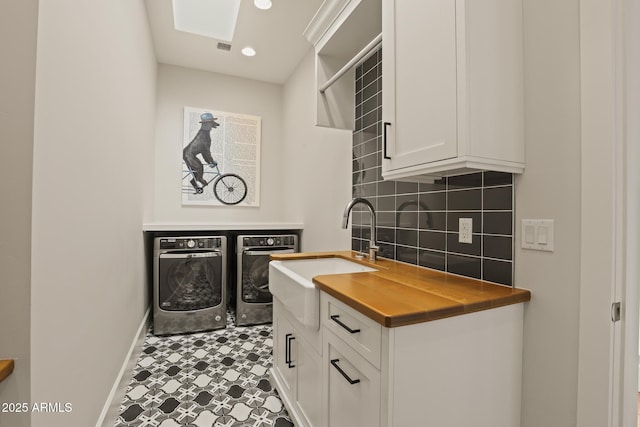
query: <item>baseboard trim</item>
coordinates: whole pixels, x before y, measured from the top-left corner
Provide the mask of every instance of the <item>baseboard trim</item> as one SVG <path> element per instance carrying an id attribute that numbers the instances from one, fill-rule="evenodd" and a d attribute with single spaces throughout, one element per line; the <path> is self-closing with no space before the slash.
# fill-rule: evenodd
<path id="1" fill-rule="evenodd" d="M 142 351 L 142 348 L 146 334 L 150 313 L 150 308 L 148 308 L 145 313 L 136 333 L 117 377 L 115 381 L 98 420 L 95 427 L 112 427 L 118 415 L 119 407 L 124 397 L 128 383 L 129 375 L 132 371 L 135 364 Z"/>

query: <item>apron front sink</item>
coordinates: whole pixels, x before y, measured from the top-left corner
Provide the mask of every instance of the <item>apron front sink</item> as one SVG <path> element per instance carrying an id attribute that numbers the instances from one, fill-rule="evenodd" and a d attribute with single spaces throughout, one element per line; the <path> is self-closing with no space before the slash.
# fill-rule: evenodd
<path id="1" fill-rule="evenodd" d="M 340 258 L 326 258 L 300 259 L 291 260 L 271 261 L 269 267 L 269 291 L 282 302 L 287 309 L 300 323 L 315 330 L 319 329 L 320 319 L 320 294 L 312 280 L 314 276 L 377 271 L 376 269 Z"/>

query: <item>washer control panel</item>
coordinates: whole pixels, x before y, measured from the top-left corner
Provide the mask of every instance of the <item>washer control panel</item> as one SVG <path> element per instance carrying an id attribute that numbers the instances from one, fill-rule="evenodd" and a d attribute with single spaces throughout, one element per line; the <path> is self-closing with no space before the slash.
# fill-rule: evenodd
<path id="1" fill-rule="evenodd" d="M 182 249 L 186 250 L 193 249 L 219 249 L 222 245 L 222 239 L 219 237 L 188 237 L 186 238 L 164 238 L 160 239 L 160 249 Z"/>

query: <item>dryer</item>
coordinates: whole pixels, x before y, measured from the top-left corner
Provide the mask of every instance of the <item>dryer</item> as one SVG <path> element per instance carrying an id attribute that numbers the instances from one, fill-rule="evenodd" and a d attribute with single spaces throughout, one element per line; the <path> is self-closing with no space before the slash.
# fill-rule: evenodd
<path id="1" fill-rule="evenodd" d="M 236 317 L 236 322 L 238 326 L 260 324 L 272 322 L 272 297 L 268 287 L 268 268 L 271 254 L 278 253 L 292 253 L 298 251 L 298 236 L 294 234 L 286 234 L 282 235 L 237 235 L 237 280 L 235 301 Z"/>
<path id="2" fill-rule="evenodd" d="M 186 237 L 158 237 L 154 239 L 153 274 L 153 330 L 155 335 L 186 333 L 225 328 L 227 319 L 226 288 L 227 279 L 226 270 L 226 236 L 188 236 Z"/>

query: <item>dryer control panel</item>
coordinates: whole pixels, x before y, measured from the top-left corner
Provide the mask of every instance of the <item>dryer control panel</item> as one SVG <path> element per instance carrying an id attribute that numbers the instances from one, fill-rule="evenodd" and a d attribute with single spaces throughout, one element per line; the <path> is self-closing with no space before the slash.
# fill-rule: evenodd
<path id="1" fill-rule="evenodd" d="M 220 237 L 190 237 L 184 238 L 164 238 L 160 239 L 160 245 L 159 249 L 176 249 L 180 250 L 182 249 L 186 250 L 195 249 L 218 249 L 222 245 Z"/>
<path id="2" fill-rule="evenodd" d="M 263 235 L 259 236 L 241 236 L 242 246 L 246 247 L 281 246 L 291 246 L 295 247 L 296 243 L 297 236 L 293 235 Z"/>

